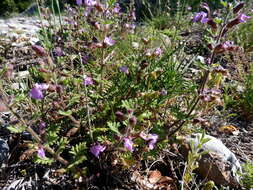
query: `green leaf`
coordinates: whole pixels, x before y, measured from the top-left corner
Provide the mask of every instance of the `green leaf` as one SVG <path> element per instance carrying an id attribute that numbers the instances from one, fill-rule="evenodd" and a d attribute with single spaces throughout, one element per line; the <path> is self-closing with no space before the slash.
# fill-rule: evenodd
<path id="1" fill-rule="evenodd" d="M 138 120 L 141 121 L 144 119 L 147 119 L 151 117 L 152 115 L 153 114 L 149 111 L 147 111 L 138 116 Z"/>
<path id="2" fill-rule="evenodd" d="M 96 128 L 92 129 L 93 134 L 94 133 L 99 132 L 104 132 L 108 131 L 108 128 Z"/>
<path id="3" fill-rule="evenodd" d="M 227 7 L 228 3 L 226 1 L 222 1 L 220 2 L 223 7 Z"/>
<path id="4" fill-rule="evenodd" d="M 25 131 L 26 130 L 26 126 L 8 126 L 7 129 L 8 129 L 13 133 L 21 133 Z"/>
<path id="5" fill-rule="evenodd" d="M 75 94 L 70 100 L 68 105 L 66 106 L 68 107 L 73 105 L 74 104 L 79 102 L 80 100 L 81 95 Z"/>
<path id="6" fill-rule="evenodd" d="M 72 112 L 71 110 L 66 111 L 62 111 L 60 109 L 58 113 L 61 115 L 65 116 L 69 116 L 73 113 Z"/>
<path id="7" fill-rule="evenodd" d="M 18 103 L 24 100 L 25 100 L 26 96 L 25 94 L 20 94 L 16 96 L 14 100 L 15 103 Z"/>
<path id="8" fill-rule="evenodd" d="M 120 125 L 120 123 L 116 122 L 107 122 L 107 124 L 111 131 L 116 132 L 114 133 L 120 134 L 119 130 L 118 129 Z"/>

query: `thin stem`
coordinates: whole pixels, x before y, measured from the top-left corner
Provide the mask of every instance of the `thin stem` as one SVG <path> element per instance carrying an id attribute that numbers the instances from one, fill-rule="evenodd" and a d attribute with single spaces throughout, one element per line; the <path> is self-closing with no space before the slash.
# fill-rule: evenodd
<path id="1" fill-rule="evenodd" d="M 6 107 L 10 110 L 13 115 L 17 117 L 20 122 L 21 120 L 22 125 L 26 126 L 26 131 L 28 131 L 32 136 L 38 144 L 42 144 L 43 142 L 39 136 L 31 127 L 27 126 L 27 125 L 23 118 L 15 111 L 14 110 L 12 106 L 9 106 L 6 100 L 6 98 L 3 98 L 3 102 Z M 60 162 L 65 165 L 68 165 L 68 161 L 63 158 L 52 149 L 52 148 L 46 146 L 43 148 L 45 148 L 47 152 L 48 152 L 52 155 L 54 159 Z M 5 94 L 3 92 L 1 88 L 0 90 L 3 95 Z"/>
<path id="2" fill-rule="evenodd" d="M 198 91 L 198 95 L 196 99 L 196 96 L 195 99 L 193 101 L 193 105 L 190 110 L 186 116 L 186 118 L 189 118 L 193 111 L 194 111 L 200 100 L 199 94 L 203 93 L 204 89 L 209 77 L 210 71 L 209 69 L 204 71 L 204 74 L 201 81 L 202 81 L 200 87 Z M 179 120 L 176 121 L 167 128 L 167 130 L 168 130 L 174 126 L 177 126 L 174 130 L 167 135 L 167 138 L 171 137 L 173 135 L 178 131 L 179 131 L 184 124 L 185 124 L 186 120 L 185 118 L 183 121 Z M 216 45 L 218 45 L 220 43 L 223 33 L 226 28 L 226 25 L 228 18 L 229 13 L 227 13 L 225 19 L 225 21 L 220 31 L 216 41 Z M 212 65 L 216 53 L 215 52 L 215 47 L 212 51 L 212 52 L 209 63 L 207 64 Z"/>

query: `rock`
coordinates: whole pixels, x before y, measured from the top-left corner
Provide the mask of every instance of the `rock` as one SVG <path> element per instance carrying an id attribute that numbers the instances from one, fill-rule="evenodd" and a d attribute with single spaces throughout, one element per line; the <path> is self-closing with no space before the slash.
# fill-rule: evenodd
<path id="1" fill-rule="evenodd" d="M 1 139 L 0 140 L 0 164 L 1 166 L 3 162 L 4 163 L 8 158 L 9 152 L 9 147 L 5 140 Z"/>
<path id="2" fill-rule="evenodd" d="M 205 135 L 203 139 L 210 139 L 201 146 L 201 150 L 209 152 L 203 155 L 198 162 L 199 166 L 196 172 L 197 172 L 203 177 L 213 181 L 217 184 L 225 186 L 238 187 L 239 185 L 239 178 L 238 172 L 242 172 L 241 166 L 238 160 L 232 152 L 218 139 L 214 137 L 209 135 Z M 191 142 L 196 148 L 200 143 L 200 141 L 202 134 L 198 133 L 197 134 L 193 134 L 189 136 L 185 137 L 183 141 L 184 143 L 180 151 L 185 158 L 187 158 L 188 153 L 190 150 L 190 146 Z"/>

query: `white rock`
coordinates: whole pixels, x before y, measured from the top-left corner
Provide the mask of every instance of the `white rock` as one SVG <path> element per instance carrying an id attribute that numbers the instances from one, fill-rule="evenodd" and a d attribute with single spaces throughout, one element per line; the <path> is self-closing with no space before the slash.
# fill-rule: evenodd
<path id="1" fill-rule="evenodd" d="M 239 183 L 239 179 L 238 172 L 242 172 L 242 169 L 239 161 L 233 153 L 218 139 L 214 137 L 209 135 L 205 135 L 203 139 L 209 139 L 209 141 L 208 141 L 201 146 L 202 151 L 208 151 L 208 154 L 203 156 L 200 161 L 199 164 L 200 164 L 199 168 L 202 168 L 202 171 L 206 169 L 207 170 L 211 168 L 211 170 L 215 168 L 219 170 L 220 171 L 206 171 L 206 172 L 210 172 L 210 175 L 218 175 L 216 176 L 208 176 L 212 178 L 212 180 L 217 178 L 217 176 L 221 176 L 224 177 L 224 180 L 219 180 L 218 184 L 226 185 L 230 185 L 230 183 L 233 185 L 238 185 Z M 200 141 L 202 134 L 198 133 L 197 134 L 193 134 L 185 138 L 185 142 L 189 144 L 193 144 L 193 146 L 197 147 L 200 143 Z M 230 167 L 229 171 L 227 170 L 226 165 L 229 165 Z M 201 165 L 201 164 L 206 164 L 202 166 Z"/>

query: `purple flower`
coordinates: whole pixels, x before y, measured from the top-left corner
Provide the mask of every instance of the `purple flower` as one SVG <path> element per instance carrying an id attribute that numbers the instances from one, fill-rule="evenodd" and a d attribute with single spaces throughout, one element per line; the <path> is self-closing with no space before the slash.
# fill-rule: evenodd
<path id="1" fill-rule="evenodd" d="M 116 3 L 114 8 L 113 9 L 113 13 L 118 14 L 119 13 L 121 8 L 120 7 L 119 3 Z"/>
<path id="2" fill-rule="evenodd" d="M 38 88 L 40 90 L 47 90 L 49 87 L 49 85 L 45 83 L 41 83 L 41 84 L 36 83 L 35 86 L 35 88 Z"/>
<path id="3" fill-rule="evenodd" d="M 82 0 L 76 0 L 76 4 L 80 6 L 81 4 L 82 6 Z"/>
<path id="4" fill-rule="evenodd" d="M 40 147 L 37 151 L 38 158 L 39 157 L 43 159 L 45 158 L 45 152 L 43 147 Z"/>
<path id="5" fill-rule="evenodd" d="M 153 56 L 160 56 L 162 54 L 162 50 L 159 46 L 159 48 L 156 48 L 153 54 L 155 55 Z"/>
<path id="6" fill-rule="evenodd" d="M 34 88 L 32 88 L 29 94 L 33 99 L 43 99 L 44 97 L 42 90 L 47 90 L 49 86 L 48 84 L 38 84 L 36 83 Z"/>
<path id="7" fill-rule="evenodd" d="M 124 25 L 124 26 L 126 29 L 133 30 L 137 27 L 136 26 L 135 24 L 131 24 L 127 23 L 125 24 Z"/>
<path id="8" fill-rule="evenodd" d="M 239 14 L 236 18 L 232 20 L 227 24 L 227 28 L 232 28 L 234 26 L 238 25 L 238 24 L 246 22 L 250 17 L 251 19 L 251 17 L 244 14 Z"/>
<path id="9" fill-rule="evenodd" d="M 95 1 L 97 0 L 85 0 L 84 2 L 86 6 L 95 6 L 97 2 Z"/>
<path id="10" fill-rule="evenodd" d="M 134 148 L 133 147 L 133 141 L 129 138 L 124 138 L 124 147 L 130 151 L 131 152 L 133 152 Z"/>
<path id="11" fill-rule="evenodd" d="M 41 123 L 40 121 L 39 128 L 39 134 L 43 134 L 45 132 L 46 124 L 43 120 Z"/>
<path id="12" fill-rule="evenodd" d="M 60 47 L 56 47 L 54 50 L 54 51 L 57 57 L 58 56 L 63 56 L 64 54 L 61 48 Z"/>
<path id="13" fill-rule="evenodd" d="M 146 134 L 143 132 L 141 132 L 140 135 L 140 137 L 147 141 L 148 141 L 148 146 L 150 150 L 154 149 L 154 145 L 155 145 L 158 139 L 158 135 L 156 134 Z"/>
<path id="14" fill-rule="evenodd" d="M 86 16 L 87 17 L 90 13 L 92 9 L 92 7 L 86 7 L 84 12 L 84 16 Z"/>
<path id="15" fill-rule="evenodd" d="M 88 55 L 84 55 L 83 57 L 82 55 L 82 63 L 84 64 L 88 64 L 89 56 Z"/>
<path id="16" fill-rule="evenodd" d="M 193 19 L 193 22 L 197 22 L 206 23 L 208 20 L 209 19 L 205 17 L 207 17 L 207 13 L 206 13 L 202 11 L 198 13 L 197 12 Z"/>
<path id="17" fill-rule="evenodd" d="M 105 46 L 113 46 L 114 45 L 116 41 L 112 39 L 109 37 L 105 37 L 104 42 L 103 40 L 103 44 L 105 44 Z"/>
<path id="18" fill-rule="evenodd" d="M 98 143 L 97 145 L 93 145 L 90 149 L 90 151 L 95 157 L 99 158 L 100 153 L 102 153 L 106 148 L 106 147 L 101 145 Z"/>
<path id="19" fill-rule="evenodd" d="M 43 92 L 39 89 L 35 87 L 31 89 L 30 93 L 29 93 L 32 98 L 35 99 L 43 99 L 44 97 Z"/>
<path id="20" fill-rule="evenodd" d="M 148 145 L 150 150 L 154 149 L 154 145 L 155 145 L 158 139 L 158 135 L 156 134 L 150 134 L 149 137 L 149 141 Z"/>
<path id="21" fill-rule="evenodd" d="M 226 50 L 230 48 L 232 45 L 233 47 L 233 42 L 231 41 L 225 41 L 222 45 L 222 47 Z"/>
<path id="22" fill-rule="evenodd" d="M 88 77 L 85 77 L 83 84 L 86 86 L 93 85 L 94 83 L 92 78 L 87 76 Z"/>
<path id="23" fill-rule="evenodd" d="M 244 14 L 239 14 L 239 16 L 237 18 L 240 23 L 246 22 L 247 20 L 247 19 L 251 18 L 251 17 Z"/>
<path id="24" fill-rule="evenodd" d="M 127 74 L 129 74 L 129 70 L 127 66 L 123 66 L 119 67 L 119 70 L 124 73 Z"/>

